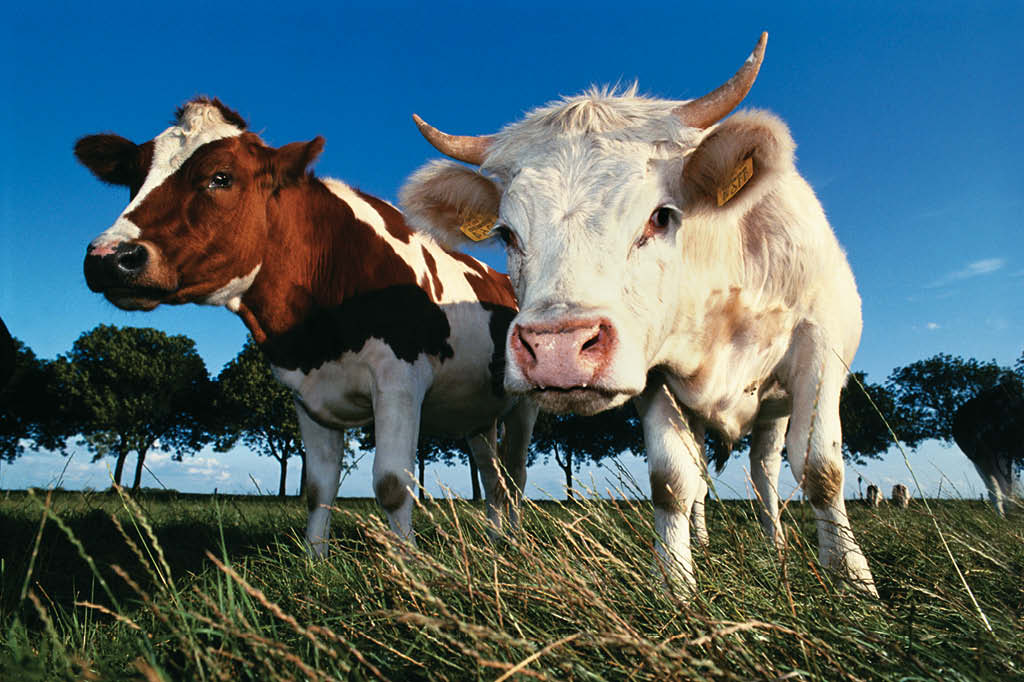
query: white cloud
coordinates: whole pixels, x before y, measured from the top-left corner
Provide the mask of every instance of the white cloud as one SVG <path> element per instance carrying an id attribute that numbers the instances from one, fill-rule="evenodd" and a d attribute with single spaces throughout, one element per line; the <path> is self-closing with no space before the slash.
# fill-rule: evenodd
<path id="1" fill-rule="evenodd" d="M 940 329 L 941 327 L 938 323 L 932 322 L 928 322 L 926 326 L 928 330 L 932 331 Z"/>
<path id="2" fill-rule="evenodd" d="M 950 273 L 927 285 L 927 288 L 933 288 L 947 285 L 951 283 L 979 276 L 993 273 L 1003 268 L 1006 264 L 1006 260 L 1002 258 L 989 258 L 971 262 L 961 269 Z"/>

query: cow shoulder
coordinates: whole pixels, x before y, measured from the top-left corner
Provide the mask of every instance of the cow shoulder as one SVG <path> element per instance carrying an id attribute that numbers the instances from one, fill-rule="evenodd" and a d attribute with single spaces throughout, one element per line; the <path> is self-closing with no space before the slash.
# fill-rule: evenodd
<path id="1" fill-rule="evenodd" d="M 748 110 L 736 114 L 711 130 L 690 155 L 684 166 L 682 181 L 683 198 L 689 213 L 702 213 L 720 211 L 744 215 L 757 205 L 778 182 L 781 177 L 795 172 L 794 161 L 795 144 L 785 123 L 773 114 L 758 110 Z"/>
<path id="2" fill-rule="evenodd" d="M 477 171 L 451 161 L 434 161 L 417 170 L 402 187 L 399 197 L 407 222 L 413 229 L 429 234 L 448 249 L 464 245 L 469 239 L 461 229 L 469 224 L 485 227 L 496 220 L 500 201 L 501 191 L 493 182 Z"/>

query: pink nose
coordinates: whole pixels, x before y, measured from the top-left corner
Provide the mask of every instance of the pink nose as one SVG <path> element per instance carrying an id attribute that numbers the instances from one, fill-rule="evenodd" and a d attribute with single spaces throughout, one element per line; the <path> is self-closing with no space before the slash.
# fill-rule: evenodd
<path id="1" fill-rule="evenodd" d="M 556 388 L 567 389 L 591 386 L 600 378 L 610 361 L 615 342 L 615 332 L 610 322 L 605 318 L 591 319 L 560 320 L 559 322 L 530 325 L 516 325 L 510 341 L 514 359 L 527 380 L 541 388 Z"/>

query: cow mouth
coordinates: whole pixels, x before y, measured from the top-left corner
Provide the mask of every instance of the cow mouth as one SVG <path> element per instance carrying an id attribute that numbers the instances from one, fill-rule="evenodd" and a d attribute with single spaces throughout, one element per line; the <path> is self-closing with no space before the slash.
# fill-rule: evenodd
<path id="1" fill-rule="evenodd" d="M 572 388 L 536 388 L 528 392 L 532 399 L 536 401 L 543 411 L 557 413 L 573 413 L 585 416 L 594 415 L 621 405 L 634 396 L 628 393 L 598 388 L 571 387 Z"/>
<path id="2" fill-rule="evenodd" d="M 140 287 L 138 288 L 110 288 L 103 292 L 104 297 L 117 307 L 123 310 L 134 310 L 151 311 L 167 298 L 168 292 L 157 288 Z"/>

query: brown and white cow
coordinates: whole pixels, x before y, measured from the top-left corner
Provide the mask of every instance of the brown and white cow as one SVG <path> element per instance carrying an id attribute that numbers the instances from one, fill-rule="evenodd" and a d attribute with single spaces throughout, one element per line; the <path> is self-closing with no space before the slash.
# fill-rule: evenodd
<path id="1" fill-rule="evenodd" d="M 479 167 L 437 161 L 414 173 L 399 195 L 410 224 L 456 244 L 462 221 L 493 221 L 493 235 L 505 242 L 509 272 L 521 306 L 508 334 L 506 389 L 535 397 L 546 410 L 595 413 L 636 398 L 644 429 L 660 555 L 688 585 L 694 584 L 688 516 L 703 486 L 702 436 L 706 424 L 731 441 L 752 430 L 752 478 L 765 507 L 762 521 L 769 537 L 779 540 L 777 480 L 782 446 L 817 515 L 820 561 L 860 588 L 875 594 L 872 575 L 850 528 L 844 503 L 839 396 L 861 334 L 860 302 L 852 272 L 816 197 L 794 166 L 794 143 L 784 122 L 764 111 L 746 111 L 719 123 L 746 96 L 760 68 L 767 35 L 732 80 L 702 98 L 682 103 L 596 90 L 542 107 L 493 136 L 450 136 L 415 118 L 426 138 L 444 154 Z"/>
<path id="2" fill-rule="evenodd" d="M 116 135 L 91 135 L 77 141 L 75 156 L 101 180 L 130 188 L 131 201 L 113 225 L 90 243 L 83 267 L 89 287 L 123 309 L 151 310 L 160 304 L 197 303 L 224 306 L 239 315 L 269 360 L 278 379 L 293 391 L 307 457 L 308 540 L 315 553 L 325 554 L 331 508 L 338 490 L 344 429 L 373 421 L 377 446 L 373 467 L 373 488 L 395 534 L 412 540 L 410 479 L 420 430 L 467 437 L 485 485 L 490 520 L 500 528 L 503 489 L 495 453 L 496 418 L 504 417 L 508 441 L 506 466 L 514 479 L 508 487 L 520 492 L 525 481 L 525 453 L 537 408 L 503 391 L 505 334 L 517 308 L 508 278 L 464 254 L 448 252 L 427 236 L 411 232 L 394 206 L 332 179 L 319 179 L 307 170 L 322 150 L 324 138 L 272 148 L 248 130 L 244 119 L 215 99 L 198 98 L 179 108 L 174 125 L 141 146 Z"/>
<path id="3" fill-rule="evenodd" d="M 872 484 L 867 487 L 865 502 L 866 502 L 867 506 L 874 508 L 879 507 L 884 498 L 883 497 L 880 490 L 877 485 Z"/>

